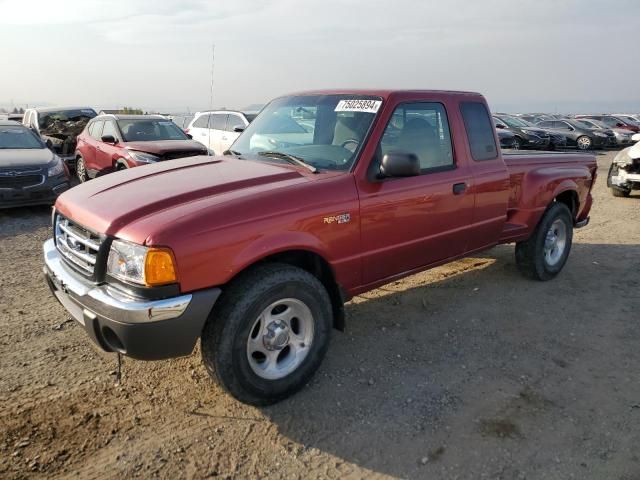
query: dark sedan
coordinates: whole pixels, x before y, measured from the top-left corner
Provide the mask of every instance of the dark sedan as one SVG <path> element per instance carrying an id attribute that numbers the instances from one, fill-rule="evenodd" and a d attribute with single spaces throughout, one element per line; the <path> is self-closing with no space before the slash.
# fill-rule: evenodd
<path id="1" fill-rule="evenodd" d="M 518 149 L 523 148 L 546 149 L 550 147 L 551 140 L 549 133 L 538 127 L 530 124 L 520 118 L 502 114 L 495 114 L 494 119 L 495 126 L 499 130 L 504 129 L 508 129 L 515 135 L 514 144 L 514 148 Z"/>
<path id="2" fill-rule="evenodd" d="M 70 178 L 68 168 L 61 159 L 50 150 L 36 134 L 29 129 L 13 121 L 0 121 L 0 208 L 4 208 L 35 205 L 52 205 L 59 194 L 70 188 Z"/>
<path id="3" fill-rule="evenodd" d="M 561 120 L 550 120 L 539 122 L 539 126 L 553 133 L 563 134 L 567 139 L 567 146 L 573 146 L 581 150 L 589 150 L 595 148 L 602 148 L 608 144 L 608 135 L 599 130 L 594 128 L 592 129 L 588 128 L 583 124 L 573 119 L 563 119 Z"/>

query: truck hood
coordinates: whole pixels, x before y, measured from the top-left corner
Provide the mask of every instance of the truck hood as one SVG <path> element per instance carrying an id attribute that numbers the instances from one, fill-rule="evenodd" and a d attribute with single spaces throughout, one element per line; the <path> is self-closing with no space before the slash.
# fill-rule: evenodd
<path id="1" fill-rule="evenodd" d="M 43 148 L 39 149 L 0 149 L 0 169 L 14 167 L 19 167 L 44 166 L 51 162 L 53 159 L 54 154 L 48 148 Z"/>
<path id="2" fill-rule="evenodd" d="M 96 232 L 119 237 L 141 244 L 151 235 L 177 219 L 186 217 L 216 205 L 251 195 L 256 195 L 272 189 L 285 187 L 307 181 L 313 174 L 297 167 L 226 157 L 199 156 L 158 163 L 113 173 L 90 181 L 73 188 L 61 195 L 56 202 L 56 210 L 75 221 Z M 132 224 L 138 222 L 145 224 L 144 228 L 133 228 Z"/>
<path id="3" fill-rule="evenodd" d="M 161 141 L 124 142 L 121 144 L 129 149 L 153 154 L 158 155 L 163 155 L 169 153 L 178 152 L 193 151 L 195 155 L 206 154 L 207 152 L 206 148 L 201 144 L 193 140 L 165 140 Z"/>

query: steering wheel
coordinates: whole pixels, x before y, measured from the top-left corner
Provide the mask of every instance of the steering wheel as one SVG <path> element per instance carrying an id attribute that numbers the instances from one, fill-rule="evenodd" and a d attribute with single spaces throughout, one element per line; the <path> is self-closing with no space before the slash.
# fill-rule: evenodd
<path id="1" fill-rule="evenodd" d="M 341 144 L 341 147 L 346 149 L 352 152 L 356 152 L 355 151 L 358 147 L 360 145 L 360 141 L 356 139 L 348 139 Z M 349 144 L 353 144 L 355 145 L 353 149 L 354 150 L 347 148 L 347 144 L 348 146 Z"/>

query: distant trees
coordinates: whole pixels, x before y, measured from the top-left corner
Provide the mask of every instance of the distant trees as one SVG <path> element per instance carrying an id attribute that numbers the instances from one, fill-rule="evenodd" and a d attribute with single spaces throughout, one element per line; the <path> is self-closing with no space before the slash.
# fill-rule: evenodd
<path id="1" fill-rule="evenodd" d="M 142 109 L 129 107 L 122 107 L 119 111 L 118 113 L 125 114 L 133 114 L 140 115 L 145 113 Z"/>
<path id="2" fill-rule="evenodd" d="M 13 111 L 10 113 L 19 114 L 24 114 L 24 110 L 25 111 L 22 107 L 18 108 L 14 107 Z"/>

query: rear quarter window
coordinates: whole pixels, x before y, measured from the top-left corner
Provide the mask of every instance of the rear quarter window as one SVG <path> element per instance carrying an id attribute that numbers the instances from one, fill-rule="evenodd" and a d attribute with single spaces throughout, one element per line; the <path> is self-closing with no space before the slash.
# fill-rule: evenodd
<path id="1" fill-rule="evenodd" d="M 485 105 L 480 102 L 462 102 L 460 108 L 464 122 L 472 158 L 477 161 L 491 160 L 498 157 L 498 152 L 495 140 L 494 129 L 491 119 Z"/>

